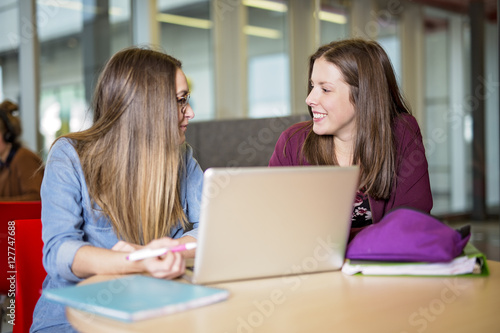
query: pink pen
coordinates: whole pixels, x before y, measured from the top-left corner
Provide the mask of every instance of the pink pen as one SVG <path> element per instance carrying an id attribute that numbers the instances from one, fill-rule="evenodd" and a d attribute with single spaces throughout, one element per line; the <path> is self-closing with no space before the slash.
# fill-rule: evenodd
<path id="1" fill-rule="evenodd" d="M 176 246 L 171 248 L 145 249 L 138 250 L 131 253 L 127 256 L 127 260 L 132 261 L 142 260 L 148 258 L 157 257 L 165 254 L 168 252 L 179 252 L 187 250 L 195 249 L 198 243 L 190 242 L 192 243 L 187 243 Z"/>

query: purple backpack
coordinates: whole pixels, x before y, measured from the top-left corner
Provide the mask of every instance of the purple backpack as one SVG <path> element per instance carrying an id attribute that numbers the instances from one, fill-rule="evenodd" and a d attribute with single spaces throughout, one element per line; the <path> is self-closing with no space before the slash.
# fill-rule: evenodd
<path id="1" fill-rule="evenodd" d="M 449 262 L 461 254 L 470 237 L 470 226 L 466 226 L 458 230 L 453 229 L 427 213 L 411 208 L 396 208 L 385 215 L 379 223 L 369 225 L 357 234 L 349 244 L 346 251 L 346 258 L 358 260 L 391 261 L 414 262 Z"/>

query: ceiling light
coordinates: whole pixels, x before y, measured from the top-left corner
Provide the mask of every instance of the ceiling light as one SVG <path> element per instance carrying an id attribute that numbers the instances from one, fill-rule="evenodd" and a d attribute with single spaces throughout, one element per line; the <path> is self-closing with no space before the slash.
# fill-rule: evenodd
<path id="1" fill-rule="evenodd" d="M 59 1 L 47 0 L 37 0 L 37 5 L 67 9 L 71 10 L 84 12 L 93 14 L 97 14 L 101 7 L 97 6 L 89 5 L 84 5 L 80 2 L 75 1 L 57 0 Z M 118 7 L 109 7 L 108 11 L 109 15 L 114 16 L 120 16 L 124 15 L 122 8 Z"/>
<path id="2" fill-rule="evenodd" d="M 338 24 L 345 24 L 347 23 L 347 19 L 344 15 L 330 12 L 322 11 L 320 11 L 319 14 L 319 19 L 321 20 L 330 22 Z"/>
<path id="3" fill-rule="evenodd" d="M 208 20 L 176 15 L 162 13 L 158 13 L 156 17 L 158 21 L 162 22 L 167 23 L 186 26 L 191 27 L 205 29 L 210 29 L 212 26 L 212 21 Z"/>
<path id="4" fill-rule="evenodd" d="M 267 10 L 279 12 L 286 12 L 287 10 L 287 5 L 283 3 L 273 1 L 257 0 L 243 0 L 243 5 L 244 5 L 248 7 L 252 7 Z"/>
<path id="5" fill-rule="evenodd" d="M 266 38 L 274 39 L 278 39 L 282 37 L 282 33 L 278 30 L 252 26 L 247 25 L 243 28 L 243 32 L 248 35 Z"/>

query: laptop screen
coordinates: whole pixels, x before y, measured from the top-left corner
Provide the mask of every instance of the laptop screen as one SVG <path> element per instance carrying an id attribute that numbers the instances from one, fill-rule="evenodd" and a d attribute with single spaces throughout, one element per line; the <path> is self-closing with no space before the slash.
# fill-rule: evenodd
<path id="1" fill-rule="evenodd" d="M 357 166 L 349 167 L 327 166 L 306 166 L 302 167 L 276 167 L 214 168 L 205 171 L 198 241 L 193 274 L 191 278 L 194 283 L 209 283 L 294 274 L 340 269 L 343 263 L 351 222 L 353 203 L 358 184 L 359 170 Z"/>

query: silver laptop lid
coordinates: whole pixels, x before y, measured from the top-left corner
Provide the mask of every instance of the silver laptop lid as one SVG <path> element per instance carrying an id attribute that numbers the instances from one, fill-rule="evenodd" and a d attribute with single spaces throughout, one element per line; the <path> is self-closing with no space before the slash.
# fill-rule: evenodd
<path id="1" fill-rule="evenodd" d="M 204 284 L 227 281 L 340 269 L 343 263 L 351 222 L 353 203 L 357 187 L 359 171 L 358 167 L 309 166 L 305 167 L 273 167 L 215 168 L 206 170 L 204 177 L 198 244 L 191 282 Z"/>

